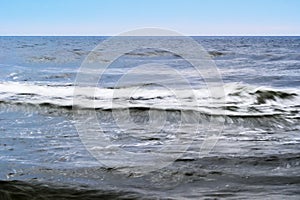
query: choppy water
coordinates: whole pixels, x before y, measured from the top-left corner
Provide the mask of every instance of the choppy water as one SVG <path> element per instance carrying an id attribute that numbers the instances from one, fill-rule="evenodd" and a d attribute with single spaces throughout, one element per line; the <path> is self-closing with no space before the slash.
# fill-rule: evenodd
<path id="1" fill-rule="evenodd" d="M 114 63 L 106 75 L 102 77 L 102 85 L 91 94 L 83 92 L 74 94 L 76 76 L 79 68 L 84 59 L 97 44 L 106 37 L 0 37 L 0 180 L 0 198 L 5 199 L 22 197 L 30 199 L 34 196 L 59 199 L 137 198 L 212 199 L 216 198 L 227 199 L 299 199 L 300 170 L 300 37 L 193 37 L 204 46 L 218 67 L 224 82 L 225 101 L 211 97 L 201 77 L 195 75 L 190 66 L 177 56 L 167 52 L 150 49 L 128 53 Z M 183 133 L 183 141 L 192 142 L 188 149 L 170 165 L 142 176 L 135 174 L 129 166 L 109 167 L 102 164 L 90 154 L 83 144 L 75 127 L 74 112 L 79 112 L 88 119 L 94 109 L 104 132 L 116 147 L 133 152 L 148 152 L 161 147 L 177 137 L 174 133 L 180 119 L 180 111 L 195 112 L 199 115 L 199 124 L 206 124 L 213 120 L 224 123 L 223 130 L 216 145 L 209 154 L 199 154 L 201 145 L 213 127 L 204 127 L 191 138 L 188 133 Z M 167 89 L 151 83 L 140 85 L 134 80 L 116 88 L 112 84 L 134 64 L 143 64 L 153 60 L 159 63 L 168 63 L 190 82 L 198 104 L 190 104 L 192 97 L 187 95 L 178 102 L 175 95 Z M 112 111 L 122 112 L 129 109 L 134 122 L 139 124 L 139 130 L 132 126 L 120 131 Z M 166 115 L 166 123 L 162 131 L 150 130 L 146 125 L 149 121 L 149 110 L 154 110 L 157 116 Z M 179 83 L 174 87 L 177 92 L 186 93 Z M 129 98 L 126 94 L 132 90 L 136 92 Z M 80 86 L 83 91 L 89 90 L 90 86 Z M 111 104 L 112 98 L 117 102 L 116 107 Z M 157 76 L 166 76 L 161 72 L 157 72 Z M 73 106 L 74 98 L 80 99 Z"/>

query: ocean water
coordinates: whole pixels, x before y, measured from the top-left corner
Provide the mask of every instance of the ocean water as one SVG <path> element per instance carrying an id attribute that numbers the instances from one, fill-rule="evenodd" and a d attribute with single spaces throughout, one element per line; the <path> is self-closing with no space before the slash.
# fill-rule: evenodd
<path id="1" fill-rule="evenodd" d="M 224 93 L 224 99 L 210 96 L 210 91 L 216 88 L 208 88 L 207 82 L 193 71 L 193 67 L 185 60 L 171 52 L 148 48 L 129 52 L 113 62 L 110 67 L 100 79 L 92 71 L 86 86 L 78 85 L 78 74 L 83 63 L 92 60 L 91 51 L 108 37 L 0 37 L 0 199 L 96 199 L 103 198 L 126 199 L 300 199 L 300 37 L 192 37 L 206 49 L 210 58 L 215 63 L 222 78 L 222 89 Z M 78 112 L 82 123 L 87 124 L 93 115 L 111 144 L 108 148 L 102 148 L 100 158 L 94 155 L 87 145 L 78 128 Z M 138 173 L 117 149 L 130 152 L 134 155 L 138 152 L 145 156 L 133 164 L 142 168 L 149 163 L 148 153 L 157 151 L 180 138 L 180 142 L 176 144 L 175 149 L 160 152 L 162 155 L 174 159 L 162 167 L 156 169 L 158 161 L 153 162 L 151 166 L 153 170 L 145 174 Z M 190 117 L 197 113 L 199 127 L 193 135 L 190 128 L 178 130 L 179 123 L 182 119 L 183 113 Z M 157 70 L 153 63 L 168 64 L 189 83 L 190 88 L 183 88 L 184 82 L 174 81 L 170 75 L 161 69 Z M 209 151 L 204 151 L 206 136 L 218 132 Z M 143 70 L 135 72 L 122 82 L 117 82 L 125 74 L 131 72 L 132 66 L 144 65 Z M 172 90 L 157 84 L 157 80 L 167 80 Z M 150 122 L 152 120 L 165 122 L 161 127 Z M 100 127 L 87 127 L 95 135 Z M 122 114 L 128 112 L 132 121 L 127 121 Z M 184 94 L 178 101 L 177 93 Z M 217 126 L 208 126 L 212 122 L 216 122 Z M 168 45 L 169 39 L 165 38 L 163 42 Z M 189 91 L 193 91 L 193 97 L 189 96 Z"/>

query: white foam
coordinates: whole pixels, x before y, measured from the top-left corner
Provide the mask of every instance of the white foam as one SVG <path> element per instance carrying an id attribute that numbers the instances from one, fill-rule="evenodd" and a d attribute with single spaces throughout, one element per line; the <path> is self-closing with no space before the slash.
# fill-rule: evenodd
<path id="1" fill-rule="evenodd" d="M 293 89 L 277 89 L 265 87 L 258 87 L 234 83 L 224 85 L 225 97 L 225 101 L 221 98 L 215 98 L 211 97 L 209 92 L 206 88 L 194 90 L 193 93 L 180 89 L 174 92 L 165 88 L 146 88 L 135 86 L 128 88 L 111 89 L 105 88 L 83 87 L 77 87 L 75 95 L 75 86 L 65 85 L 46 85 L 34 83 L 2 82 L 0 85 L 0 101 L 8 103 L 37 104 L 47 103 L 59 106 L 72 106 L 74 98 L 78 99 L 75 102 L 77 107 L 86 108 L 101 108 L 105 109 L 116 108 L 145 107 L 161 109 L 185 109 L 196 110 L 204 113 L 213 114 L 224 114 L 225 109 L 227 115 L 238 116 L 247 116 L 252 115 L 254 116 L 278 114 L 288 114 L 300 112 L 300 91 Z M 295 94 L 288 98 L 281 98 L 277 96 L 265 100 L 265 103 L 258 103 L 256 91 L 279 92 L 289 94 Z M 191 103 L 194 97 L 190 94 L 195 94 L 197 104 Z M 180 99 L 174 93 L 180 94 Z"/>

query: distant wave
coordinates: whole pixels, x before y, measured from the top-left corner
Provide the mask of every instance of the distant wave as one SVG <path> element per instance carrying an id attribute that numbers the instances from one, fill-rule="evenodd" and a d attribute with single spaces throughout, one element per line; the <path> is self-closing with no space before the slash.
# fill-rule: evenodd
<path id="1" fill-rule="evenodd" d="M 167 56 L 176 57 L 180 57 L 180 56 L 168 51 L 163 50 L 159 49 L 145 48 L 146 49 L 141 49 L 129 52 L 124 54 L 125 56 L 136 57 L 145 57 L 162 56 Z"/>
<path id="2" fill-rule="evenodd" d="M 214 58 L 214 57 L 218 57 L 221 56 L 226 55 L 226 53 L 219 51 L 213 50 L 215 51 L 209 51 L 208 54 Z"/>

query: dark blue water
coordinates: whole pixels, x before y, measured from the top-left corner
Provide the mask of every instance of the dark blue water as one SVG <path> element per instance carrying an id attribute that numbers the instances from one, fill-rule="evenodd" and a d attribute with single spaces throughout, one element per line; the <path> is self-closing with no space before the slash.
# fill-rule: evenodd
<path id="1" fill-rule="evenodd" d="M 208 198 L 237 199 L 246 198 L 299 199 L 300 166 L 300 37 L 192 37 L 207 50 L 209 56 L 215 63 L 222 78 L 225 100 L 211 97 L 203 79 L 193 71 L 190 64 L 172 53 L 154 49 L 138 50 L 127 53 L 113 62 L 92 93 L 84 93 L 90 87 L 82 87 L 74 93 L 79 70 L 84 60 L 99 43 L 108 37 L 0 37 L 0 179 L 5 182 L 0 182 L 0 199 L 19 198 L 30 199 L 33 195 L 51 199 L 78 198 L 154 198 L 195 199 Z M 146 153 L 154 151 L 176 140 L 177 136 L 174 132 L 178 127 L 183 109 L 189 116 L 196 112 L 199 117 L 199 124 L 204 125 L 212 121 L 221 123 L 222 127 L 201 126 L 196 135 L 191 136 L 187 128 L 182 130 L 182 141 L 177 148 L 181 155 L 166 166 L 142 175 L 135 171 L 114 148 L 122 149 L 133 153 L 140 152 Z M 155 83 L 139 84 L 140 79 L 147 80 L 152 68 L 139 72 L 117 88 L 113 85 L 134 66 L 150 63 L 167 64 L 172 67 L 190 83 L 197 104 L 191 104 L 191 97 L 187 95 L 178 104 L 178 98 L 166 88 L 159 86 Z M 80 113 L 80 119 L 88 121 L 95 112 L 102 130 L 112 143 L 111 148 L 103 149 L 114 156 L 98 160 L 86 147 L 76 126 L 77 122 L 74 114 Z M 205 141 L 205 135 L 212 132 L 218 128 L 217 142 L 209 152 L 201 154 L 201 146 Z M 136 127 L 129 125 L 124 128 L 119 126 L 118 120 L 123 120 L 121 114 L 128 110 Z M 149 128 L 151 117 L 149 110 L 153 110 L 154 119 L 166 118 L 162 129 L 157 130 L 155 125 Z M 161 71 L 155 71 L 156 79 L 165 80 L 172 76 Z M 180 82 L 174 81 L 174 88 L 186 94 Z M 164 153 L 167 157 L 177 153 L 173 150 Z M 182 150 L 185 142 L 191 143 L 187 149 Z M 147 163 L 146 155 L 139 163 Z M 92 132 L 97 132 L 97 128 L 89 127 Z M 119 115 L 120 119 L 113 115 L 115 110 Z M 107 166 L 106 162 L 111 162 L 113 166 Z M 113 98 L 116 105 L 110 104 Z"/>

